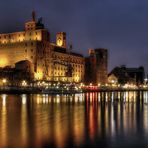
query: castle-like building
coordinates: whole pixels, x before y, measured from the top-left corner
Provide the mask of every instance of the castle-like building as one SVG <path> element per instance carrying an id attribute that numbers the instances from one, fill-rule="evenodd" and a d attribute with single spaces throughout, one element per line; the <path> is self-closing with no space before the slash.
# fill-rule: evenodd
<path id="1" fill-rule="evenodd" d="M 84 76 L 85 64 L 85 60 L 83 56 L 83 55 L 74 52 L 69 48 L 67 47 L 66 38 L 66 34 L 65 32 L 61 32 L 57 33 L 56 38 L 56 43 L 51 43 L 50 38 L 50 34 L 49 32 L 44 26 L 41 19 L 36 20 L 35 14 L 33 11 L 32 16 L 32 20 L 25 23 L 25 30 L 20 32 L 8 33 L 4 34 L 0 34 L 0 67 L 2 68 L 7 67 L 11 67 L 11 68 L 15 67 L 15 64 L 21 61 L 25 63 L 25 60 L 29 62 L 31 66 L 30 70 L 32 71 L 34 80 L 46 80 L 50 81 L 83 82 Z"/>
<path id="2" fill-rule="evenodd" d="M 97 85 L 101 84 L 105 84 L 108 83 L 107 76 L 108 72 L 107 74 L 108 62 L 108 50 L 103 48 L 100 48 L 96 49 L 90 49 L 89 52 L 89 56 L 85 58 L 85 83 L 87 84 L 91 83 Z"/>

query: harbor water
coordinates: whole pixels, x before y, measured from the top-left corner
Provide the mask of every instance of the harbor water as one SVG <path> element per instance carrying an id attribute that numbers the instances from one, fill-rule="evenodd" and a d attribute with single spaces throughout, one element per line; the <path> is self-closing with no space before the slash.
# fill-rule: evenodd
<path id="1" fill-rule="evenodd" d="M 0 96 L 0 147 L 4 148 L 7 147 L 18 148 L 35 147 L 40 148 L 49 147 L 53 148 L 76 147 L 84 147 L 117 148 L 130 148 L 132 147 L 137 148 L 148 147 L 148 91 L 141 92 L 133 91 L 126 91 L 124 92 L 103 92 L 72 94 L 57 95 L 41 94 L 18 94 L 20 95 L 2 94 Z"/>

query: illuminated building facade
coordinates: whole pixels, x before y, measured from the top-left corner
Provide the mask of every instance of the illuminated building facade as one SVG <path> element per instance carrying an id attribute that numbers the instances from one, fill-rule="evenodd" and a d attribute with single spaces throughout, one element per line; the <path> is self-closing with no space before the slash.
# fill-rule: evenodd
<path id="1" fill-rule="evenodd" d="M 66 33 L 62 32 L 57 33 L 56 38 L 56 43 L 51 43 L 50 40 L 50 34 L 47 29 L 44 28 L 44 25 L 41 18 L 36 21 L 35 14 L 33 11 L 32 16 L 32 20 L 28 22 L 25 23 L 25 30 L 21 32 L 10 33 L 4 34 L 0 34 L 0 67 L 3 68 L 7 66 L 11 67 L 15 67 L 15 63 L 20 62 L 18 61 L 28 60 L 31 64 L 34 74 L 34 80 L 40 80 L 59 81 L 78 82 L 82 82 L 84 77 L 84 59 L 82 55 L 73 52 L 67 49 L 66 42 Z"/>
<path id="2" fill-rule="evenodd" d="M 99 84 L 106 84 L 107 82 L 107 75 L 108 59 L 108 54 L 107 49 L 101 48 L 97 48 L 99 49 L 90 49 L 89 52 L 89 57 L 86 57 L 85 60 L 85 81 L 87 84 L 92 83 L 96 85 Z"/>

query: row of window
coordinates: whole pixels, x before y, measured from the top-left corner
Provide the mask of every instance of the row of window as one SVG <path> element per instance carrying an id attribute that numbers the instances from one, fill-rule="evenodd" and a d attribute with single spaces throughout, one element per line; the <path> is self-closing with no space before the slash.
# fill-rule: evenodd
<path id="1" fill-rule="evenodd" d="M 64 68 L 60 67 L 62 68 L 58 67 L 52 67 L 56 70 L 67 70 L 67 68 Z M 78 69 L 76 68 L 72 71 L 77 72 L 82 72 L 82 69 Z"/>
<path id="2" fill-rule="evenodd" d="M 2 44 L 6 43 L 10 43 L 21 42 L 25 41 L 25 39 L 18 39 L 20 40 L 15 41 L 17 40 L 10 40 L 12 41 L 4 40 L 0 40 L 0 43 L 4 43 Z M 39 39 L 38 38 L 32 39 L 31 38 L 29 39 L 30 41 L 34 40 L 38 41 Z"/>
<path id="3" fill-rule="evenodd" d="M 62 61 L 68 61 L 73 63 L 77 63 L 81 64 L 82 62 L 82 60 L 78 60 L 76 57 L 75 59 L 70 57 L 62 57 L 54 55 L 55 56 L 51 56 L 55 59 L 59 59 L 58 60 L 60 59 Z"/>
<path id="4" fill-rule="evenodd" d="M 77 69 L 82 69 L 83 67 L 83 65 L 71 64 L 72 68 Z M 52 68 L 59 69 L 60 69 L 60 67 L 62 68 L 64 66 L 59 66 L 52 65 Z M 59 63 L 58 65 L 60 65 Z"/>
<path id="5" fill-rule="evenodd" d="M 54 76 L 64 76 L 65 74 L 66 73 L 54 72 Z M 72 77 L 81 77 L 81 75 L 76 74 L 72 74 Z M 53 75 L 53 72 L 50 74 Z"/>
<path id="6" fill-rule="evenodd" d="M 22 34 L 15 34 L 9 35 L 11 34 L 7 35 L 0 35 L 0 39 L 12 39 L 10 38 L 15 37 L 16 39 L 17 35 L 19 37 L 24 36 L 25 38 L 25 35 L 29 35 L 28 34 L 24 33 L 20 33 Z M 29 33 L 30 37 L 32 34 L 35 34 L 31 32 Z M 38 32 L 35 32 L 36 35 L 38 35 Z"/>
<path id="7" fill-rule="evenodd" d="M 33 45 L 35 44 L 32 42 L 30 43 L 25 43 L 26 48 L 28 45 L 34 46 Z"/>
<path id="8" fill-rule="evenodd" d="M 54 81 L 67 81 L 67 78 L 54 78 Z M 81 80 L 77 80 L 74 78 L 73 78 L 69 80 L 68 78 L 68 81 L 73 82 L 78 82 L 82 80 L 80 79 Z"/>
<path id="9" fill-rule="evenodd" d="M 35 51 L 32 49 L 29 50 L 33 53 Z M 26 54 L 28 52 L 26 48 L 25 50 Z"/>

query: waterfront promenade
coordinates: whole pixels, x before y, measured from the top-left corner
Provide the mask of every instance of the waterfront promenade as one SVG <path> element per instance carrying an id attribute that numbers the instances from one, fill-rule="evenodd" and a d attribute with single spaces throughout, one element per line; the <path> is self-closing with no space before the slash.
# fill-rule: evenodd
<path id="1" fill-rule="evenodd" d="M 6 86 L 4 87 L 0 87 L 0 92 L 1 94 L 5 93 L 14 94 L 20 94 L 24 93 L 25 94 L 41 94 L 39 93 L 44 94 L 72 94 L 79 93 L 96 92 L 116 92 L 121 91 L 119 92 L 130 91 L 135 91 L 139 92 L 148 91 L 148 87 L 141 87 L 131 88 L 115 87 L 82 87 L 78 86 L 72 87 L 52 87 L 48 88 L 42 87 L 20 87 L 22 86 L 16 87 L 10 87 Z"/>

